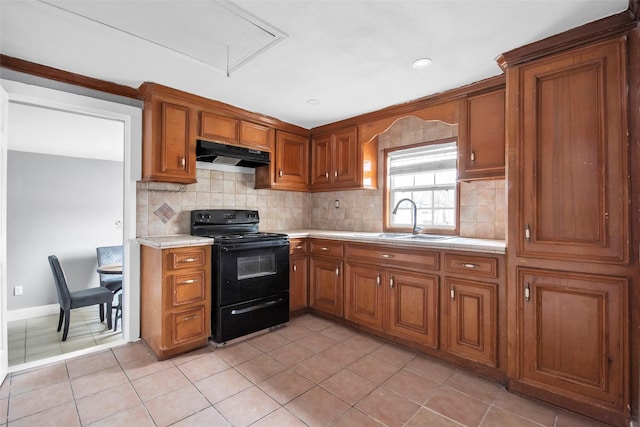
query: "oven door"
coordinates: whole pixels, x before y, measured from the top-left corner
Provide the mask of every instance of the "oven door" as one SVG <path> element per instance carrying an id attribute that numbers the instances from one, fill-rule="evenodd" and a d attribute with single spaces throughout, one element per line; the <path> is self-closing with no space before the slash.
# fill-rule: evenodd
<path id="1" fill-rule="evenodd" d="M 285 240 L 271 241 L 214 245 L 214 252 L 217 252 L 217 261 L 212 264 L 214 306 L 220 307 L 263 298 L 289 290 L 289 242 Z"/>

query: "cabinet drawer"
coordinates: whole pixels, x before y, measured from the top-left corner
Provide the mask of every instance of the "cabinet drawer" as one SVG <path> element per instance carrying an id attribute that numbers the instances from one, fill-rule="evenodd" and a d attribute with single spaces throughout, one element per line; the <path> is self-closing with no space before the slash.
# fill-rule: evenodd
<path id="1" fill-rule="evenodd" d="M 340 242 L 331 241 L 323 240 L 311 240 L 310 245 L 310 252 L 313 254 L 341 257 L 343 256 L 343 244 Z"/>
<path id="2" fill-rule="evenodd" d="M 345 251 L 347 259 L 357 259 L 372 262 L 386 264 L 393 266 L 402 266 L 413 267 L 422 269 L 439 270 L 439 253 L 427 251 L 418 251 L 409 249 L 391 248 L 387 248 L 381 245 L 368 245 L 348 244 Z"/>
<path id="3" fill-rule="evenodd" d="M 302 255 L 307 253 L 307 249 L 308 243 L 307 239 L 290 239 L 290 254 L 293 255 Z"/>
<path id="4" fill-rule="evenodd" d="M 494 278 L 498 278 L 498 260 L 494 258 L 462 255 L 446 253 L 444 256 L 444 269 L 446 272 L 462 274 L 474 276 L 480 276 Z"/>
<path id="5" fill-rule="evenodd" d="M 170 281 L 171 291 L 169 295 L 171 299 L 170 306 L 167 308 L 204 301 L 206 298 L 206 289 L 207 283 L 204 270 L 183 274 L 170 276 Z"/>
<path id="6" fill-rule="evenodd" d="M 173 250 L 168 252 L 168 261 L 167 266 L 169 270 L 175 270 L 188 268 L 201 267 L 205 265 L 207 261 L 206 256 L 206 251 L 205 247 L 197 247 L 193 248 Z"/>
<path id="7" fill-rule="evenodd" d="M 171 329 L 172 333 L 171 339 L 173 345 L 192 340 L 208 336 L 207 323 L 205 313 L 205 306 L 200 306 L 187 310 L 171 313 L 170 316 Z"/>

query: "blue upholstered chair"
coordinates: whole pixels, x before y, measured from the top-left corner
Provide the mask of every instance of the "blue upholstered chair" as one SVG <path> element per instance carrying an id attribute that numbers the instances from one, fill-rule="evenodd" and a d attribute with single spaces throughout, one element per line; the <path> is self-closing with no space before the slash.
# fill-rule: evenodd
<path id="1" fill-rule="evenodd" d="M 98 266 L 120 263 L 120 265 L 123 261 L 123 245 L 119 245 L 115 246 L 96 247 Z M 107 288 L 115 295 L 122 290 L 123 274 L 99 274 L 100 282 L 100 286 Z M 116 308 L 116 316 L 121 318 L 122 307 L 121 302 L 123 298 L 119 297 L 119 302 Z M 99 310 L 100 320 L 104 322 L 104 306 L 100 305 Z M 116 320 L 114 329 L 117 329 L 117 320 Z"/>
<path id="2" fill-rule="evenodd" d="M 60 332 L 64 319 L 64 328 L 62 341 L 66 341 L 69 329 L 71 309 L 89 306 L 99 304 L 107 304 L 107 325 L 110 330 L 112 326 L 112 307 L 113 295 L 111 291 L 103 287 L 97 287 L 70 292 L 68 288 L 67 281 L 59 261 L 55 254 L 48 257 L 56 286 L 60 308 L 60 316 L 57 331 Z"/>

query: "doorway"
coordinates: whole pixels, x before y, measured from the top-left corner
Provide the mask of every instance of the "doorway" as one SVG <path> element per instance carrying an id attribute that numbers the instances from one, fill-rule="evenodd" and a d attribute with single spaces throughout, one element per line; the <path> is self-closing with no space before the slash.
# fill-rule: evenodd
<path id="1" fill-rule="evenodd" d="M 17 370 L 136 340 L 139 335 L 139 250 L 135 237 L 136 181 L 139 177 L 141 134 L 141 112 L 139 108 L 60 91 L 3 80 L 1 85 L 9 92 L 8 150 L 9 167 L 3 173 L 7 179 L 8 190 L 2 196 L 7 202 L 8 215 L 7 258 L 7 281 L 2 284 L 8 295 L 8 309 L 5 318 L 19 329 L 24 327 L 25 339 L 29 339 L 29 318 L 32 326 L 56 320 L 59 310 L 53 279 L 46 259 L 47 255 L 56 254 L 60 259 L 72 291 L 99 285 L 96 270 L 96 247 L 122 244 L 124 249 L 123 296 L 125 302 L 122 322 L 118 334 L 99 325 L 98 311 L 74 310 L 71 316 L 72 326 L 75 320 L 83 343 L 71 342 L 63 349 L 62 343 L 50 342 L 50 348 L 43 347 L 42 358 L 37 358 L 37 341 L 47 342 L 31 329 L 31 345 L 25 342 L 23 363 L 15 364 L 20 357 L 14 350 L 23 344 L 8 344 L 8 356 L 14 366 L 9 370 Z M 30 261 L 29 267 L 24 264 L 25 258 Z"/>

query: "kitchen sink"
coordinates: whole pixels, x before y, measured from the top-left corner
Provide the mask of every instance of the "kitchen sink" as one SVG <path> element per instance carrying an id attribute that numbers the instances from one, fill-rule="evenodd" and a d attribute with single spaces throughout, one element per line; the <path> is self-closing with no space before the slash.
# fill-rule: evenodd
<path id="1" fill-rule="evenodd" d="M 381 233 L 376 236 L 382 238 L 407 239 L 412 239 L 429 241 L 433 241 L 449 239 L 456 237 L 454 236 L 441 235 L 425 234 L 420 234 L 396 233 Z"/>
<path id="2" fill-rule="evenodd" d="M 450 239 L 456 237 L 454 236 L 440 235 L 420 234 L 412 235 L 414 234 L 410 234 L 408 235 L 403 235 L 405 236 L 400 238 L 405 239 L 413 239 L 420 240 L 433 241 Z"/>

